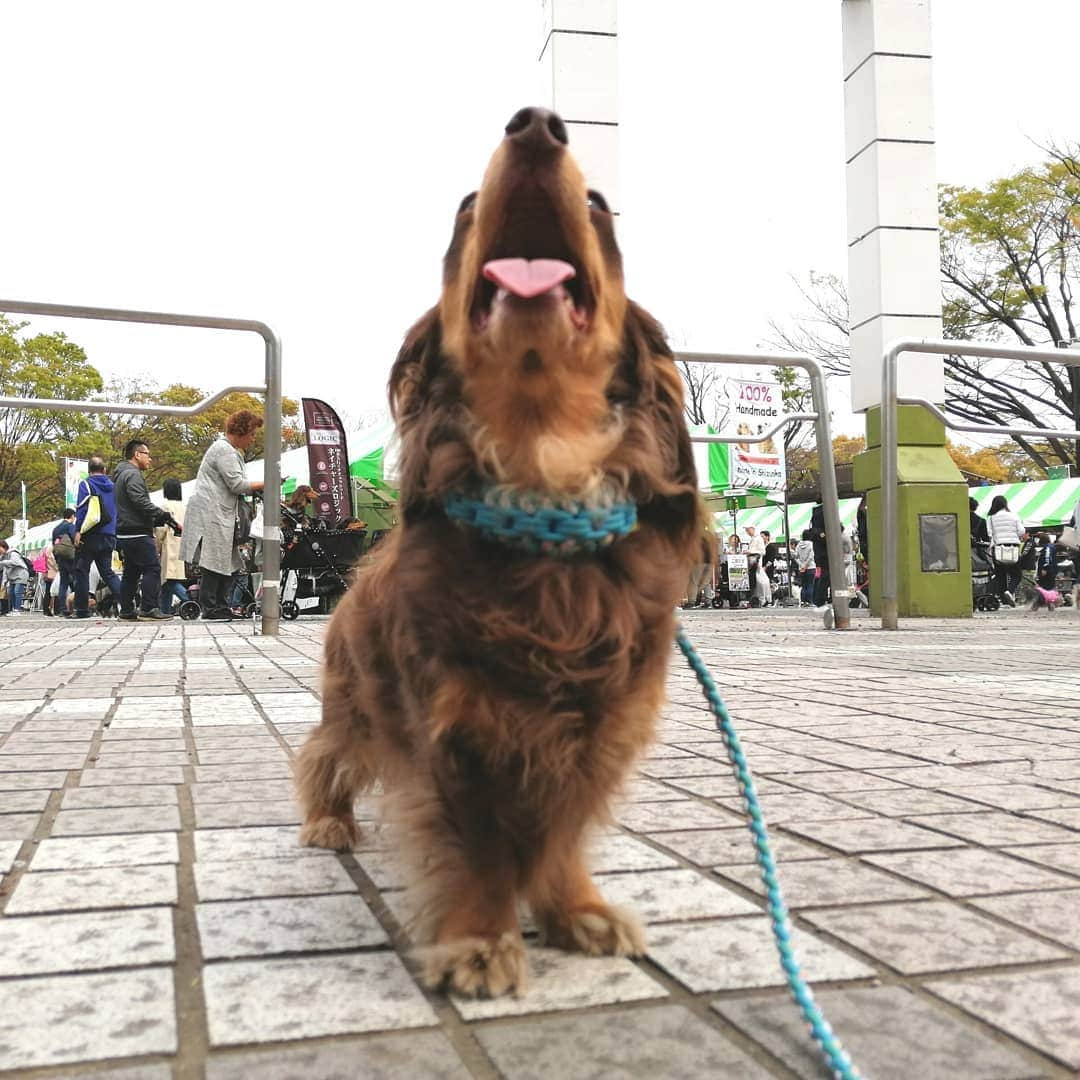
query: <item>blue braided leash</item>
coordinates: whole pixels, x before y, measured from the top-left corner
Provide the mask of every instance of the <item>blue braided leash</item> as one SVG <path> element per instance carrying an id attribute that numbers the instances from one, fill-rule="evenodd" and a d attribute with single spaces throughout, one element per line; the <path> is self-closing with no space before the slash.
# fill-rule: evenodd
<path id="1" fill-rule="evenodd" d="M 675 637 L 679 648 L 697 677 L 716 720 L 742 793 L 766 892 L 775 941 L 790 990 L 834 1076 L 840 1080 L 859 1080 L 859 1074 L 815 1002 L 810 988 L 802 979 L 799 965 L 790 943 L 791 925 L 776 874 L 776 866 L 769 846 L 766 828 L 751 774 L 729 715 L 711 675 L 680 625 Z"/>

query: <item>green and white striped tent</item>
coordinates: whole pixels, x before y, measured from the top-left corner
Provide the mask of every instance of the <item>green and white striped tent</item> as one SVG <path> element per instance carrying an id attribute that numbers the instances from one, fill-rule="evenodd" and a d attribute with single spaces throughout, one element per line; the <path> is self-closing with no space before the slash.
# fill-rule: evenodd
<path id="1" fill-rule="evenodd" d="M 773 541 L 786 541 L 783 506 L 770 505 L 738 511 L 735 517 L 735 531 L 744 536 L 746 526 L 753 526 L 759 531 L 768 530 Z M 801 503 L 788 506 L 788 519 L 792 537 L 798 539 L 808 526 L 815 503 Z M 840 499 L 840 509 L 841 525 L 854 528 L 860 498 Z M 715 514 L 716 527 L 725 537 L 731 533 L 733 517 L 730 512 Z"/>
<path id="2" fill-rule="evenodd" d="M 1049 528 L 1068 524 L 1080 497 L 1080 477 L 987 486 L 969 489 L 969 495 L 976 500 L 979 513 L 985 517 L 994 497 L 999 494 L 1004 495 L 1010 508 L 1028 529 Z M 774 540 L 784 538 L 783 509 L 778 506 L 765 506 L 738 511 L 736 518 L 737 531 L 742 533 L 747 525 L 769 530 Z M 792 536 L 798 538 L 808 526 L 814 503 L 789 505 L 789 519 Z M 854 527 L 859 497 L 840 500 L 841 524 Z M 730 513 L 716 514 L 717 525 L 725 535 L 731 531 L 732 517 Z"/>
<path id="3" fill-rule="evenodd" d="M 1068 523 L 1080 498 L 1080 478 L 1068 478 L 1042 481 L 984 486 L 970 489 L 968 494 L 977 501 L 979 514 L 986 516 L 994 497 L 999 494 L 1005 496 L 1011 511 L 1015 513 L 1028 528 L 1050 527 L 1063 525 Z"/>

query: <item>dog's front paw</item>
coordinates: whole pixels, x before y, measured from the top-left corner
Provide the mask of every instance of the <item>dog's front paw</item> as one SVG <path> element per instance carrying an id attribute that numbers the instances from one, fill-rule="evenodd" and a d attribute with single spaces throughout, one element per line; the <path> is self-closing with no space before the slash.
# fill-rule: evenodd
<path id="1" fill-rule="evenodd" d="M 338 851 L 351 850 L 357 846 L 360 838 L 360 829 L 354 817 L 349 814 L 344 816 L 327 815 L 309 818 L 301 827 L 299 839 L 302 846 L 320 847 Z"/>
<path id="2" fill-rule="evenodd" d="M 444 988 L 467 997 L 493 998 L 508 993 L 520 996 L 527 988 L 527 967 L 524 943 L 517 932 L 505 932 L 496 938 L 467 937 L 417 950 L 417 957 L 421 961 L 423 981 L 429 988 Z"/>
<path id="3" fill-rule="evenodd" d="M 550 915 L 543 920 L 545 941 L 560 948 L 577 950 L 592 956 L 604 955 L 637 957 L 646 954 L 645 930 L 636 915 L 627 909 L 604 905 Z"/>

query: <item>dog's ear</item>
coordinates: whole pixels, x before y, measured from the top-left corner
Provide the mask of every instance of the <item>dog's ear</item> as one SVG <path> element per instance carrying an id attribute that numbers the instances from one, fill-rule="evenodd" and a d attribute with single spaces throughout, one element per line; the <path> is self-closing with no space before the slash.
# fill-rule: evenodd
<path id="1" fill-rule="evenodd" d="M 649 464 L 638 474 L 647 489 L 637 493 L 640 516 L 645 520 L 652 519 L 666 531 L 696 537 L 699 530 L 700 503 L 692 447 L 684 416 L 684 393 L 683 384 L 660 323 L 636 303 L 629 302 L 625 322 L 622 356 L 613 386 L 616 390 L 613 403 L 622 404 L 629 415 L 628 437 L 639 443 Z"/>
<path id="2" fill-rule="evenodd" d="M 392 416 L 400 423 L 405 423 L 419 412 L 431 382 L 441 363 L 441 327 L 437 307 L 432 307 L 408 331 L 392 368 L 388 384 L 389 402 Z"/>
<path id="3" fill-rule="evenodd" d="M 399 464 L 399 504 L 404 522 L 415 522 L 438 506 L 442 492 L 461 486 L 472 462 L 467 443 L 462 437 L 460 376 L 443 352 L 441 325 L 437 308 L 432 308 L 409 330 L 391 371 L 388 387 L 391 408 L 401 441 Z"/>

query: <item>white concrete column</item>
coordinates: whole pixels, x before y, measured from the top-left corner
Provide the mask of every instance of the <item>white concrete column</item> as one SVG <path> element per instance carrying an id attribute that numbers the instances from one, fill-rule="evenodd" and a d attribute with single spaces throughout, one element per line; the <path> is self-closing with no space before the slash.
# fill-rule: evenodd
<path id="1" fill-rule="evenodd" d="M 842 0 L 846 141 L 847 220 L 853 409 L 860 412 L 880 403 L 882 353 L 888 342 L 899 337 L 938 338 L 942 336 L 940 270 L 931 73 L 930 0 Z M 910 356 L 901 362 L 899 393 L 944 402 L 944 364 L 939 357 Z"/>
<path id="2" fill-rule="evenodd" d="M 543 0 L 542 45 L 540 55 L 549 105 L 567 124 L 571 150 L 581 166 L 590 185 L 601 192 L 615 211 L 619 208 L 618 161 L 617 0 Z"/>

